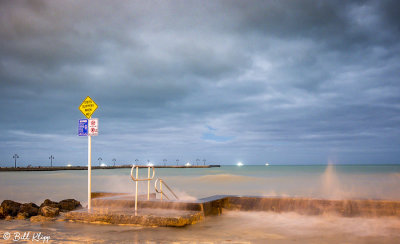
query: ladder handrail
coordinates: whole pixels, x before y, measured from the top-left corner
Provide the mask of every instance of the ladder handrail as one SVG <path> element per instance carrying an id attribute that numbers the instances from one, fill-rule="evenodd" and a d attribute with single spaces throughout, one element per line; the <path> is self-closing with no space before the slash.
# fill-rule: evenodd
<path id="1" fill-rule="evenodd" d="M 137 211 L 138 193 L 138 181 L 148 181 L 148 187 L 147 200 L 149 200 L 150 196 L 150 181 L 154 178 L 155 172 L 154 167 L 152 166 L 147 166 L 148 170 L 148 178 L 143 179 L 139 179 L 138 170 L 139 170 L 139 166 L 135 165 L 133 165 L 131 169 L 131 173 L 130 175 L 133 181 L 135 181 L 135 190 L 136 188 L 135 195 L 135 216 L 137 215 Z M 153 170 L 153 174 L 150 178 L 150 168 L 154 169 Z M 133 176 L 133 171 L 136 167 L 136 176 L 137 177 Z"/>
<path id="2" fill-rule="evenodd" d="M 147 166 L 147 168 L 151 168 L 153 169 L 153 173 L 151 178 L 139 179 L 134 177 L 133 174 L 133 170 L 134 168 L 138 168 L 139 170 L 139 166 L 135 165 L 133 165 L 131 169 L 131 174 L 130 174 L 133 181 L 149 181 L 153 179 L 155 175 L 155 173 L 154 166 Z"/>
<path id="3" fill-rule="evenodd" d="M 165 181 L 159 178 L 157 178 L 155 182 L 155 190 L 156 192 L 161 194 L 161 201 L 163 194 L 169 201 L 169 198 L 164 192 L 162 189 L 162 185 L 165 185 L 170 192 L 171 193 L 172 193 L 174 197 L 178 200 L 179 200 L 179 198 L 173 191 L 165 182 Z M 160 191 L 157 187 L 157 182 L 160 181 Z"/>

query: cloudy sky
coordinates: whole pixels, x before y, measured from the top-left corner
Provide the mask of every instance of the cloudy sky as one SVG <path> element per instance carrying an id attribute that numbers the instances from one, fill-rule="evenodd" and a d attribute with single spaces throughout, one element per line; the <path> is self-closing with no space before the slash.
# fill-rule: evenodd
<path id="1" fill-rule="evenodd" d="M 179 158 L 180 163 L 206 159 L 207 163 L 234 164 L 239 161 L 249 164 L 270 164 L 347 163 L 400 163 L 400 5 L 397 1 L 144 1 L 0 1 L 0 166 L 12 166 L 14 152 L 20 156 L 17 162 L 21 165 L 47 165 L 51 154 L 55 155 L 55 164 L 64 165 L 68 163 L 85 165 L 87 161 L 87 137 L 77 137 L 78 120 L 85 116 L 77 109 L 86 96 L 90 96 L 100 106 L 93 116 L 99 119 L 99 136 L 93 138 L 93 162 L 100 156 L 109 165 L 114 157 L 118 163 L 129 163 L 135 160 L 161 162 L 164 158 L 173 163 Z"/>

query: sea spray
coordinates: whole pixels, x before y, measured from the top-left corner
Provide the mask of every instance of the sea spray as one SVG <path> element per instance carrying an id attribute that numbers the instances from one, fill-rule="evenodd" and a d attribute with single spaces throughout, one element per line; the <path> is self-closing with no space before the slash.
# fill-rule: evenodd
<path id="1" fill-rule="evenodd" d="M 336 172 L 332 163 L 328 163 L 324 173 L 323 173 L 321 177 L 322 185 L 322 190 L 321 194 L 322 198 L 331 199 L 342 199 L 349 195 L 344 191 L 339 180 Z"/>

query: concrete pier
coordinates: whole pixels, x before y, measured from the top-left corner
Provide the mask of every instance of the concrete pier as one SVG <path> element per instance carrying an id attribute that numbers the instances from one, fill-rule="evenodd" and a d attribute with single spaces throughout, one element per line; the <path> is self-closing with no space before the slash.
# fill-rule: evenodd
<path id="1" fill-rule="evenodd" d="M 51 171 L 70 170 L 86 170 L 89 168 L 86 166 L 62 166 L 48 167 L 44 167 L 38 166 L 40 167 L 16 167 L 18 168 L 10 167 L 0 167 L 0 172 L 15 171 Z M 188 168 L 205 168 L 220 167 L 220 165 L 216 165 L 190 166 L 175 166 L 171 165 L 167 166 L 159 165 L 153 166 L 155 168 L 183 168 L 181 169 Z M 92 170 L 103 169 L 115 169 L 128 168 L 132 168 L 132 165 L 121 165 L 119 166 L 92 166 L 91 168 Z M 146 168 L 149 166 L 139 165 L 139 168 Z"/>

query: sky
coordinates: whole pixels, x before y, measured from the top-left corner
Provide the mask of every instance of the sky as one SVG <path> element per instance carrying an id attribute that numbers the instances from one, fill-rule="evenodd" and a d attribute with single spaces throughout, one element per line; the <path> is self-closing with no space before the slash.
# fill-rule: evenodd
<path id="1" fill-rule="evenodd" d="M 400 1 L 251 1 L 78 1 L 50 0 L 20 1 L 3 0 L 0 6 L 0 166 L 14 166 L 14 153 L 19 155 L 17 165 L 50 165 L 49 155 L 54 155 L 54 165 L 87 165 L 87 137 L 78 137 L 78 120 L 85 117 L 77 108 L 88 95 L 99 105 L 92 117 L 99 119 L 99 136 L 92 138 L 93 165 L 102 157 L 101 163 L 111 164 L 114 157 L 118 164 L 132 163 L 137 158 L 141 164 L 150 161 L 156 164 L 167 158 L 169 164 L 183 163 L 206 159 L 206 164 L 235 164 L 240 161 L 247 164 L 324 164 L 329 162 L 340 164 L 400 163 Z"/>

